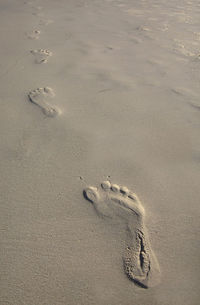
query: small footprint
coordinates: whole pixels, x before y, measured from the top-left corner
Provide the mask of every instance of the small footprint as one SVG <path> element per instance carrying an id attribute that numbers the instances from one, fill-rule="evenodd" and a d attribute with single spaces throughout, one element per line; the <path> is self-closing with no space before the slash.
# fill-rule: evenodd
<path id="1" fill-rule="evenodd" d="M 38 39 L 40 34 L 40 31 L 39 30 L 36 30 L 32 31 L 29 35 L 28 33 L 28 38 L 31 39 Z"/>
<path id="2" fill-rule="evenodd" d="M 50 105 L 50 100 L 55 96 L 54 92 L 51 88 L 47 87 L 43 87 L 45 88 L 38 88 L 35 90 L 30 91 L 28 95 L 30 101 L 40 107 L 45 115 L 48 117 L 54 117 L 60 113 L 60 111 L 57 107 Z"/>
<path id="3" fill-rule="evenodd" d="M 48 59 L 49 56 L 52 56 L 52 52 L 49 51 L 45 49 L 40 49 L 36 50 L 31 50 L 30 52 L 34 55 L 35 59 L 35 62 L 38 63 L 46 63 Z"/>
<path id="4" fill-rule="evenodd" d="M 127 244 L 128 244 L 123 257 L 124 270 L 129 279 L 131 280 L 141 287 L 146 288 L 152 287 L 158 284 L 160 280 L 160 271 L 158 263 L 150 245 L 144 223 L 145 210 L 136 194 L 131 192 L 125 187 L 120 187 L 116 184 L 112 184 L 108 181 L 104 181 L 99 188 L 93 187 L 88 187 L 83 191 L 84 197 L 92 203 L 97 213 L 104 218 L 108 220 L 112 218 L 117 217 L 124 221 L 127 226 Z M 133 217 L 137 221 L 133 223 Z"/>
<path id="5" fill-rule="evenodd" d="M 53 20 L 49 19 L 42 19 L 39 21 L 39 25 L 44 26 L 46 26 L 54 22 Z"/>

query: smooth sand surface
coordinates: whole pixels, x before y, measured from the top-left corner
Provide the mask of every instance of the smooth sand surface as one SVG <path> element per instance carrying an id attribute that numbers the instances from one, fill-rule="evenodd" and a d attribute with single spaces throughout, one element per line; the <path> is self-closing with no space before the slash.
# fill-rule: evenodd
<path id="1" fill-rule="evenodd" d="M 0 305 L 197 305 L 200 298 L 200 249 L 199 245 L 200 173 L 200 1 L 170 0 L 147 0 L 143 1 L 129 0 L 0 0 L 0 160 L 1 164 L 0 229 Z M 130 196 L 129 190 L 136 193 L 139 197 Z"/>

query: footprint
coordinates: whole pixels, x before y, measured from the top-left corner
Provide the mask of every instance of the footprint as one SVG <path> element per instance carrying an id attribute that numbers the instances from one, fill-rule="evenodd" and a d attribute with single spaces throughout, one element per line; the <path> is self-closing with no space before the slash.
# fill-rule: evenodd
<path id="1" fill-rule="evenodd" d="M 53 20 L 49 19 L 42 19 L 39 21 L 39 25 L 42 26 L 46 26 L 54 22 Z"/>
<path id="2" fill-rule="evenodd" d="M 28 33 L 28 38 L 31 39 L 38 39 L 40 34 L 40 31 L 39 30 L 36 30 L 32 31 L 29 35 Z"/>
<path id="3" fill-rule="evenodd" d="M 53 106 L 50 105 L 50 100 L 55 96 L 54 92 L 51 88 L 47 87 L 43 87 L 45 88 L 37 88 L 36 90 L 32 90 L 28 95 L 30 101 L 35 104 L 39 106 L 42 110 L 45 115 L 49 117 L 54 117 L 60 113 L 60 111 L 57 107 Z"/>
<path id="4" fill-rule="evenodd" d="M 35 62 L 38 63 L 46 63 L 49 56 L 52 56 L 52 52 L 49 51 L 45 49 L 39 49 L 37 50 L 31 50 L 30 52 L 34 55 L 35 59 Z"/>
<path id="5" fill-rule="evenodd" d="M 155 257 L 150 245 L 144 223 L 145 210 L 136 194 L 132 193 L 125 187 L 120 187 L 116 184 L 112 184 L 108 181 L 104 181 L 99 188 L 93 187 L 88 187 L 83 191 L 84 197 L 92 203 L 97 213 L 105 218 L 112 218 L 116 216 L 125 222 L 127 226 L 127 242 L 128 244 L 123 257 L 124 270 L 129 279 L 131 280 L 141 287 L 146 288 L 152 287 L 156 285 L 160 282 L 160 269 L 156 257 Z"/>

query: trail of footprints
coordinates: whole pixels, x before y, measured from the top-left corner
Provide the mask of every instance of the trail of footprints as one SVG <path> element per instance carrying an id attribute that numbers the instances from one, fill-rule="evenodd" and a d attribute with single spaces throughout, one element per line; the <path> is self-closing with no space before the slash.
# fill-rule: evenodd
<path id="1" fill-rule="evenodd" d="M 92 203 L 97 213 L 108 220 L 114 217 L 120 217 L 122 221 L 125 221 L 129 234 L 129 238 L 127 238 L 127 247 L 125 250 L 123 257 L 123 262 L 124 270 L 128 278 L 141 287 L 146 288 L 152 287 L 156 285 L 160 282 L 160 271 L 158 262 L 151 248 L 144 222 L 145 211 L 143 206 L 136 194 L 130 191 L 125 187 L 121 187 L 116 184 L 112 184 L 108 181 L 104 181 L 98 188 L 91 186 L 84 189 L 83 193 L 85 198 Z M 28 95 L 29 101 L 38 106 L 47 117 L 55 117 L 61 112 L 52 102 L 55 96 L 53 89 L 49 87 L 43 87 L 30 91 Z M 34 50 L 30 50 L 35 59 L 35 63 L 39 64 L 46 63 L 52 54 L 49 50 L 43 49 L 38 49 Z M 40 30 L 34 30 L 28 37 L 31 39 L 38 39 L 40 34 Z"/>
<path id="2" fill-rule="evenodd" d="M 42 88 L 38 88 L 34 90 L 31 90 L 28 94 L 28 100 L 39 107 L 45 115 L 46 116 L 51 118 L 56 116 L 61 113 L 60 109 L 54 105 L 53 106 L 52 101 L 55 96 L 55 94 L 52 88 L 48 87 L 44 87 Z M 30 51 L 30 52 L 34 57 L 34 61 L 36 64 L 40 64 L 47 63 L 49 57 L 52 56 L 52 52 L 46 49 L 35 49 Z M 33 30 L 28 36 L 29 39 L 39 39 L 40 34 L 40 30 Z"/>
<path id="3" fill-rule="evenodd" d="M 129 279 L 131 280 L 141 287 L 145 288 L 152 287 L 158 284 L 160 280 L 160 271 L 158 262 L 151 248 L 144 222 L 145 211 L 144 208 L 136 194 L 131 192 L 125 187 L 120 187 L 116 184 L 112 184 L 108 181 L 106 181 L 101 184 L 99 188 L 93 187 L 87 187 L 84 191 L 84 197 L 92 203 L 97 213 L 108 220 L 114 217 L 121 218 L 121 221 L 125 222 L 127 228 L 127 232 L 129 232 L 129 239 L 127 236 L 127 247 L 124 253 L 123 260 L 124 270 Z"/>

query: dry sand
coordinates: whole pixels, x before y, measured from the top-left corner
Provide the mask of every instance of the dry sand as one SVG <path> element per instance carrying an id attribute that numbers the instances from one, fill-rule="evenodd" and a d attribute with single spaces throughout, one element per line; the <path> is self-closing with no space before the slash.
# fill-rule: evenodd
<path id="1" fill-rule="evenodd" d="M 199 304 L 200 264 L 199 230 L 200 192 L 200 98 L 200 1 L 173 0 L 168 1 L 160 0 L 58 0 L 0 0 L 0 160 L 1 164 L 0 229 L 0 305 L 195 305 Z"/>

